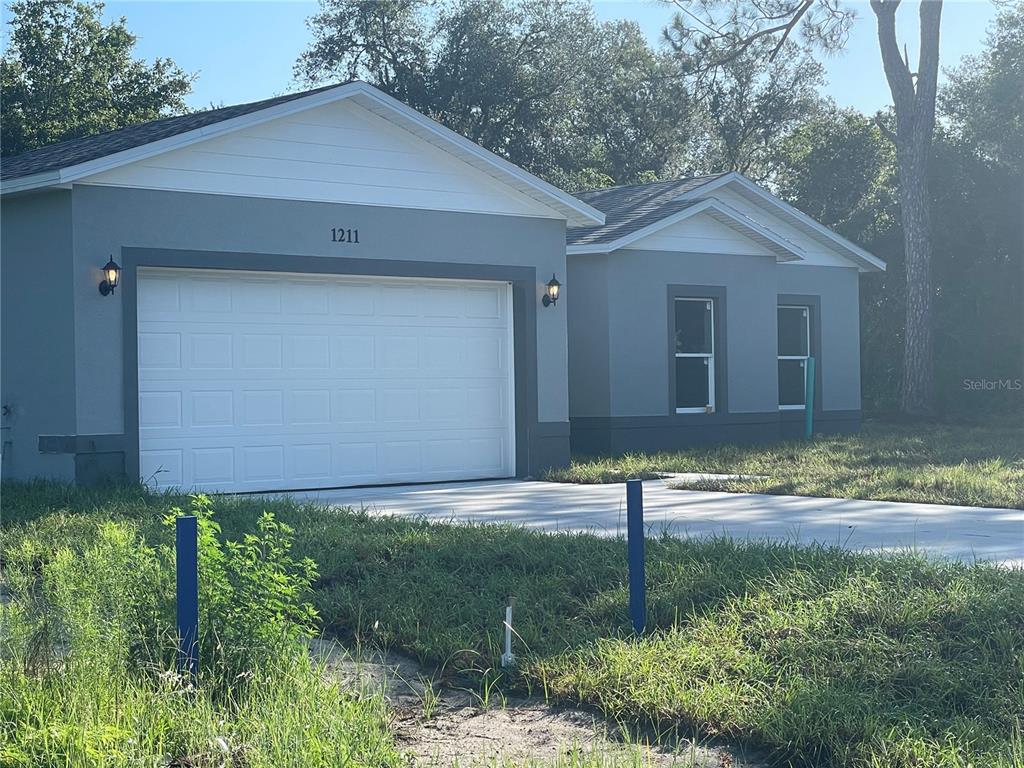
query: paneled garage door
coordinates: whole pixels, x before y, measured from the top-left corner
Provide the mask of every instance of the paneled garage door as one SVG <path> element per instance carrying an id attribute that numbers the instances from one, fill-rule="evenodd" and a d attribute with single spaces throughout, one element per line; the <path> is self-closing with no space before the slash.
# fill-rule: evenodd
<path id="1" fill-rule="evenodd" d="M 514 413 L 511 290 L 507 283 L 141 268 L 138 279 L 138 354 L 140 475 L 148 484 L 215 491 L 249 491 L 500 477 L 514 475 Z"/>

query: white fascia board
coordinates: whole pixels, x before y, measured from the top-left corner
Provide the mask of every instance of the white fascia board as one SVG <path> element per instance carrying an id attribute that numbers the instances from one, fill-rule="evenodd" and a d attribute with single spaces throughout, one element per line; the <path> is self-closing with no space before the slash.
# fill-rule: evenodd
<path id="1" fill-rule="evenodd" d="M 612 249 L 608 244 L 600 243 L 595 244 L 573 245 L 567 245 L 566 250 L 567 255 L 590 254 L 608 254 Z"/>
<path id="2" fill-rule="evenodd" d="M 356 96 L 363 106 L 376 105 L 375 111 L 390 116 L 398 115 L 422 137 L 463 160 L 477 167 L 485 166 L 493 177 L 562 214 L 574 225 L 604 224 L 603 213 L 485 149 L 369 85 L 359 81 L 339 86 L 273 106 L 89 161 L 54 171 L 3 181 L 0 192 L 4 194 L 74 182 L 92 175 L 173 150 L 183 148 L 204 140 Z"/>
<path id="3" fill-rule="evenodd" d="M 720 187 L 731 185 L 739 187 L 748 197 L 752 197 L 787 216 L 814 236 L 837 251 L 839 255 L 852 260 L 863 271 L 886 271 L 885 262 L 784 201 L 773 195 L 739 173 L 734 171 L 680 195 L 678 199 L 683 200 L 698 197 L 704 197 Z"/>
<path id="4" fill-rule="evenodd" d="M 703 212 L 713 212 L 717 214 L 716 219 L 736 229 L 746 236 L 754 239 L 767 241 L 767 245 L 784 261 L 795 261 L 804 259 L 804 250 L 749 218 L 739 211 L 716 199 L 706 199 L 614 241 L 603 243 L 567 246 L 567 255 L 610 253 L 636 242 L 667 227 Z"/>
<path id="5" fill-rule="evenodd" d="M 24 192 L 42 188 L 61 185 L 61 180 L 59 171 L 48 171 L 27 176 L 6 180 L 0 183 L 0 194 L 6 195 L 20 192 Z"/>

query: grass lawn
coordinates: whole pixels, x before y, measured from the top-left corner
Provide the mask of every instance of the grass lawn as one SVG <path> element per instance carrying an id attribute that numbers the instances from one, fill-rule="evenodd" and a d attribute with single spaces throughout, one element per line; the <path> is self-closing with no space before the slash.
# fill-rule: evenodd
<path id="1" fill-rule="evenodd" d="M 680 482 L 678 487 L 705 490 L 933 503 L 1024 509 L 1024 426 L 901 425 L 867 421 L 859 434 L 752 446 L 727 445 L 652 455 L 635 454 L 617 458 L 577 459 L 568 469 L 551 472 L 547 479 L 566 482 L 595 483 L 621 482 L 628 478 L 651 478 L 670 472 L 696 472 L 764 476 L 741 480 L 706 479 Z"/>
<path id="2" fill-rule="evenodd" d="M 776 765 L 873 768 L 968 767 L 1020 768 L 1024 761 L 1024 571 L 933 561 L 910 555 L 865 555 L 837 549 L 729 541 L 653 540 L 648 549 L 650 633 L 638 640 L 629 633 L 624 542 L 587 535 L 546 535 L 509 527 L 458 526 L 382 518 L 284 501 L 218 498 L 214 507 L 226 538 L 252 532 L 265 508 L 295 528 L 294 555 L 313 558 L 320 570 L 311 595 L 324 629 L 348 641 L 401 649 L 449 674 L 470 674 L 484 691 L 513 690 L 587 706 L 651 733 L 700 733 L 762 748 Z M 305 720 L 323 724 L 312 734 L 340 734 L 357 764 L 393 765 L 378 701 L 318 687 L 315 697 L 282 689 L 275 701 L 298 695 L 293 713 L 270 703 L 250 710 L 211 702 L 197 713 L 172 702 L 180 728 L 165 731 L 194 746 L 207 743 L 219 716 L 237 741 L 247 744 L 246 765 L 296 764 Z M 1 551 L 37 548 L 36 572 L 44 573 L 60 547 L 82 547 L 104 520 L 126 521 L 154 546 L 169 535 L 159 520 L 170 507 L 188 500 L 129 489 L 99 493 L 52 485 L 4 487 Z M 148 721 L 114 716 L 95 677 L 74 682 L 81 707 L 66 715 L 44 695 L 26 692 L 42 684 L 1 657 L 0 728 L 6 740 L 29 718 L 38 730 L 73 728 L 72 717 L 122 743 Z M 517 671 L 499 671 L 502 609 L 508 594 L 516 595 Z M 279 739 L 258 736 L 281 731 Z"/>

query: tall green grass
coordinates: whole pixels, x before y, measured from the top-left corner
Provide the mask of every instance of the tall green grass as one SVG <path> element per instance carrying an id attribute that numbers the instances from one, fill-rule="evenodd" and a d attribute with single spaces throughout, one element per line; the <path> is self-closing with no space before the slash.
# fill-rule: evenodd
<path id="1" fill-rule="evenodd" d="M 391 519 L 284 500 L 218 498 L 217 516 L 228 539 L 256 530 L 265 509 L 295 529 L 293 552 L 318 564 L 311 598 L 325 630 L 356 643 L 375 643 L 406 651 L 450 676 L 470 675 L 493 691 L 519 691 L 592 708 L 652 732 L 716 735 L 764 750 L 777 765 L 891 768 L 1020 768 L 1024 761 L 1024 571 L 927 559 L 910 553 L 882 556 L 825 548 L 714 539 L 701 541 L 661 538 L 648 541 L 649 634 L 637 639 L 630 633 L 624 542 L 587 535 L 546 535 L 511 527 L 434 525 L 422 521 Z M 6 487 L 3 510 L 12 517 L 62 520 L 73 529 L 105 519 L 130 519 L 150 541 L 163 534 L 161 518 L 179 499 L 126 489 L 100 494 L 48 485 Z M 516 671 L 500 670 L 502 608 L 508 595 L 515 595 Z M 24 523 L 0 530 L 0 547 L 25 531 Z"/>
<path id="2" fill-rule="evenodd" d="M 277 766 L 398 765 L 398 758 L 387 727 L 387 704 L 380 695 L 344 690 L 327 679 L 307 650 L 300 591 L 284 595 L 281 588 L 299 585 L 287 560 L 272 551 L 288 545 L 288 536 L 267 521 L 254 537 L 233 547 L 204 542 L 203 672 L 198 689 L 174 673 L 173 564 L 169 551 L 161 551 L 161 525 L 150 526 L 156 547 L 146 544 L 133 520 L 56 513 L 5 531 L 3 537 L 3 580 L 7 599 L 0 612 L 0 765 L 9 766 Z M 209 510 L 199 509 L 208 535 L 213 531 Z M 210 573 L 219 556 L 221 573 Z M 232 614 L 235 604 L 245 617 Z"/>

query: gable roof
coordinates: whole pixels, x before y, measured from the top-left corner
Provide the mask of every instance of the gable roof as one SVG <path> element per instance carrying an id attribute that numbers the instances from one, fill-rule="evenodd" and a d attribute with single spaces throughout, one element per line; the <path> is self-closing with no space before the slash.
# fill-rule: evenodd
<path id="1" fill-rule="evenodd" d="M 750 202 L 765 207 L 788 223 L 805 232 L 820 243 L 844 256 L 855 263 L 863 271 L 886 271 L 886 262 L 789 204 L 772 194 L 738 172 L 732 171 L 709 181 L 700 188 L 700 195 L 709 195 L 719 188 L 730 187 Z M 692 198 L 696 193 L 695 189 L 682 194 L 684 198 Z"/>
<path id="2" fill-rule="evenodd" d="M 616 240 L 599 246 L 599 251 L 613 251 L 630 245 L 665 228 L 699 214 L 703 213 L 754 241 L 774 254 L 781 261 L 799 261 L 805 257 L 803 249 L 723 202 L 712 198 L 691 201 L 675 201 L 664 206 L 676 210 L 670 215 L 661 217 L 638 229 L 633 229 Z M 567 254 L 594 252 L 594 246 L 588 245 L 568 246 Z"/>
<path id="3" fill-rule="evenodd" d="M 327 86 L 306 91 L 244 104 L 230 106 L 165 118 L 69 140 L 35 149 L 0 161 L 0 179 L 5 180 L 66 168 L 201 128 L 323 91 L 338 86 Z"/>
<path id="4" fill-rule="evenodd" d="M 805 252 L 799 246 L 738 210 L 713 197 L 714 190 L 732 186 L 746 199 L 770 212 L 851 261 L 864 271 L 885 270 L 884 262 L 758 186 L 736 171 L 669 181 L 614 187 L 578 193 L 578 197 L 604 212 L 607 219 L 603 225 L 571 227 L 567 233 L 567 252 L 571 254 L 611 252 L 695 214 L 698 206 L 715 218 L 757 241 L 777 254 L 781 260 L 800 260 Z"/>
<path id="5" fill-rule="evenodd" d="M 606 222 L 602 225 L 571 228 L 567 233 L 567 242 L 569 246 L 611 243 L 654 222 L 671 215 L 686 207 L 690 203 L 677 200 L 682 195 L 725 174 L 712 175 L 635 185 L 619 186 L 577 193 L 577 197 L 604 212 Z"/>
<path id="6" fill-rule="evenodd" d="M 158 120 L 48 146 L 0 161 L 0 181 L 4 194 L 72 183 L 94 174 L 281 117 L 347 99 L 390 121 L 564 216 L 570 225 L 590 225 L 604 223 L 604 215 L 600 211 L 480 146 L 362 81 L 352 81 L 265 100 Z"/>

